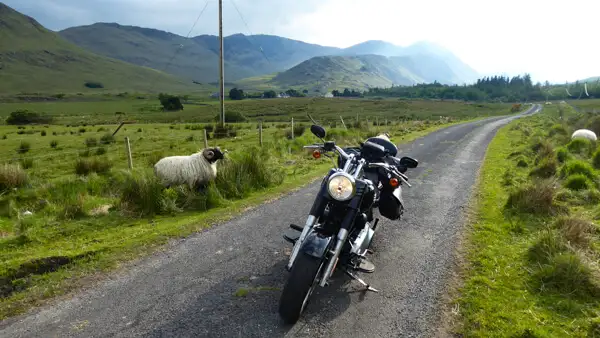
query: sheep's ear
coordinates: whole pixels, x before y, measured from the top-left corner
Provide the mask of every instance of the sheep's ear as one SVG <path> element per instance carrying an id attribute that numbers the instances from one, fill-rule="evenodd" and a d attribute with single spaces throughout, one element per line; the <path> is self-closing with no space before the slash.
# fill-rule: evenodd
<path id="1" fill-rule="evenodd" d="M 205 152 L 205 157 L 210 160 L 211 159 L 213 159 L 215 154 L 214 153 L 212 150 L 209 150 Z"/>

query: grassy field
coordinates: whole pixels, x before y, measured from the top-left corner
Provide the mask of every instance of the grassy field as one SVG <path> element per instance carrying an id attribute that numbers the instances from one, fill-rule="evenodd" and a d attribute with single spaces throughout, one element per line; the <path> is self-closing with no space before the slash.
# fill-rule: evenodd
<path id="1" fill-rule="evenodd" d="M 545 106 L 542 114 L 516 121 L 501 129 L 489 147 L 482 170 L 477 196 L 478 205 L 468 239 L 464 282 L 455 305 L 460 317 L 456 319 L 455 331 L 465 337 L 533 337 L 600 336 L 600 283 L 598 265 L 600 254 L 600 230 L 599 185 L 600 151 L 595 143 L 579 140 L 570 141 L 570 136 L 574 129 L 587 127 L 600 134 L 600 119 L 591 114 L 578 114 L 568 105 Z M 559 110 L 564 114 L 564 119 L 559 119 Z"/>
<path id="2" fill-rule="evenodd" d="M 234 111 L 233 106 L 256 122 L 256 113 L 269 109 L 278 112 L 278 122 L 264 122 L 263 127 L 263 146 L 259 147 L 257 122 L 229 124 L 229 137 L 214 139 L 213 124 L 191 121 L 210 121 L 216 112 L 214 103 L 205 103 L 215 108 L 214 112 L 202 106 L 187 105 L 179 119 L 172 119 L 171 113 L 135 111 L 134 104 L 157 104 L 139 99 L 106 97 L 99 101 L 86 101 L 89 96 L 68 101 L 0 104 L 0 115 L 3 119 L 17 109 L 28 109 L 53 116 L 58 124 L 27 126 L 0 126 L 0 203 L 0 318 L 19 313 L 52 297 L 66 292 L 79 284 L 83 277 L 115 268 L 122 262 L 152 250 L 172 237 L 183 236 L 230 217 L 237 212 L 287 191 L 321 175 L 332 162 L 314 160 L 301 146 L 317 141 L 306 128 L 308 123 L 295 121 L 295 139 L 291 141 L 291 119 L 301 107 L 311 106 L 315 118 L 325 122 L 331 138 L 342 144 L 354 144 L 383 130 L 391 132 L 393 141 L 401 143 L 462 120 L 488 116 L 509 114 L 510 105 L 467 105 L 455 102 L 339 100 L 259 100 L 228 103 L 228 112 Z M 208 129 L 209 145 L 229 150 L 229 159 L 220 164 L 218 179 L 204 192 L 194 192 L 185 187 L 163 189 L 152 173 L 152 165 L 162 156 L 191 154 L 204 147 L 204 129 Z M 110 136 L 117 126 L 114 111 L 121 111 L 139 123 L 124 125 L 114 139 Z M 388 118 L 388 125 L 374 126 L 372 120 L 367 124 L 365 111 L 381 116 L 381 124 Z M 134 169 L 129 172 L 124 138 L 129 137 Z M 338 113 L 348 117 L 348 131 L 334 120 Z M 360 122 L 352 121 L 358 113 Z"/>

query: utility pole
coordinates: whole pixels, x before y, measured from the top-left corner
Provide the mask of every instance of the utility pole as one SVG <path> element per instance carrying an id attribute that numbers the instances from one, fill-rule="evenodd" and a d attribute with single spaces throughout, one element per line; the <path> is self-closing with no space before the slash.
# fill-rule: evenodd
<path id="1" fill-rule="evenodd" d="M 219 80 L 220 94 L 221 126 L 224 126 L 225 122 L 224 96 L 224 55 L 222 21 L 222 0 L 219 0 L 218 4 L 219 8 L 219 30 L 220 50 L 219 73 L 220 82 Z"/>

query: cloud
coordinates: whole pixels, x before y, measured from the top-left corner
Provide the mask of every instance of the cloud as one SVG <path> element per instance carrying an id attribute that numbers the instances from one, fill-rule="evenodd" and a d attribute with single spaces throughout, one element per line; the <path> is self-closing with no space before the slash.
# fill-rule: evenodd
<path id="1" fill-rule="evenodd" d="M 514 75 L 529 72 L 535 81 L 563 82 L 600 74 L 600 65 L 592 61 L 600 52 L 600 46 L 593 42 L 593 24 L 600 9 L 598 0 L 577 0 L 569 3 L 539 0 L 513 0 L 493 1 L 467 0 L 433 0 L 425 1 L 385 0 L 224 0 L 224 34 L 242 33 L 271 34 L 329 46 L 345 47 L 368 40 L 384 40 L 401 45 L 407 45 L 420 40 L 432 41 L 445 47 L 481 73 Z M 99 22 L 111 22 L 160 29 L 186 36 L 205 4 L 204 0 L 3 0 L 10 6 L 37 19 L 40 23 L 53 30 Z M 209 0 L 207 8 L 191 35 L 218 34 L 217 0 Z M 244 20 L 239 16 L 234 3 L 242 14 Z"/>

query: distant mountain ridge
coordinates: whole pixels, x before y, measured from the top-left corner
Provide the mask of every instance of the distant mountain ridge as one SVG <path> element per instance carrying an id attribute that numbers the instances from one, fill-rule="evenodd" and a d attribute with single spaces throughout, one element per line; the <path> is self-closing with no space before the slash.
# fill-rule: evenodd
<path id="1" fill-rule="evenodd" d="M 345 49 L 318 45 L 272 35 L 254 35 L 234 34 L 224 38 L 225 58 L 226 67 L 225 80 L 230 82 L 250 77 L 262 76 L 288 70 L 314 57 L 327 56 L 343 56 L 378 55 L 392 57 L 409 57 L 414 64 L 418 64 L 423 79 L 445 83 L 456 83 L 473 82 L 478 78 L 477 72 L 461 61 L 449 51 L 430 43 L 422 42 L 406 47 L 397 46 L 384 41 L 367 41 Z M 120 25 L 115 23 L 97 23 L 92 25 L 72 27 L 58 33 L 68 40 L 95 53 L 129 62 L 162 70 L 168 65 L 167 71 L 175 75 L 201 82 L 214 82 L 218 80 L 218 63 L 219 45 L 217 36 L 205 35 L 188 38 L 154 29 Z M 170 56 L 179 47 L 176 58 L 169 64 Z M 426 69 L 444 70 L 440 75 Z"/>

